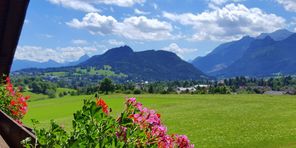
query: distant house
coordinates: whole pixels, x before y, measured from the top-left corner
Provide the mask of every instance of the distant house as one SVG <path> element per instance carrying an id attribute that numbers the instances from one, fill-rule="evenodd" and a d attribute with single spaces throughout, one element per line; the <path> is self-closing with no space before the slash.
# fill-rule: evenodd
<path id="1" fill-rule="evenodd" d="M 211 86 L 209 85 L 200 84 L 193 86 L 196 88 L 198 87 L 203 88 L 207 88 Z"/>
<path id="2" fill-rule="evenodd" d="M 196 91 L 196 88 L 194 87 L 185 87 L 187 88 L 183 87 L 177 87 L 176 92 L 179 94 L 185 92 L 192 92 Z"/>
<path id="3" fill-rule="evenodd" d="M 283 91 L 282 91 L 267 91 L 263 94 L 272 95 L 283 95 L 287 93 Z"/>
<path id="4" fill-rule="evenodd" d="M 195 89 L 199 87 L 200 88 L 207 88 L 210 86 L 208 85 L 199 84 L 191 87 L 178 87 L 177 86 L 176 91 L 178 94 L 186 92 L 190 92 L 188 93 L 194 92 L 198 89 Z"/>

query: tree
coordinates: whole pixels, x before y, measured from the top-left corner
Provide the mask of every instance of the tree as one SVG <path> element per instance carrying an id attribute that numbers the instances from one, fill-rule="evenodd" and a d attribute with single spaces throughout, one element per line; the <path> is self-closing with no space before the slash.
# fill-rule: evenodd
<path id="1" fill-rule="evenodd" d="M 64 97 L 64 93 L 62 92 L 60 92 L 59 95 L 60 99 L 62 97 Z"/>
<path id="2" fill-rule="evenodd" d="M 154 93 L 154 89 L 152 85 L 150 85 L 148 91 L 151 95 L 152 94 Z"/>
<path id="3" fill-rule="evenodd" d="M 46 91 L 46 95 L 47 94 L 49 98 L 56 98 L 56 91 L 52 89 L 47 89 Z"/>
<path id="4" fill-rule="evenodd" d="M 103 93 L 108 94 L 109 92 L 113 92 L 115 88 L 111 79 L 107 78 L 105 78 L 101 81 L 100 86 L 100 91 L 105 92 Z"/>
<path id="5" fill-rule="evenodd" d="M 140 89 L 136 89 L 135 91 L 134 89 L 134 94 L 141 94 L 141 90 Z"/>

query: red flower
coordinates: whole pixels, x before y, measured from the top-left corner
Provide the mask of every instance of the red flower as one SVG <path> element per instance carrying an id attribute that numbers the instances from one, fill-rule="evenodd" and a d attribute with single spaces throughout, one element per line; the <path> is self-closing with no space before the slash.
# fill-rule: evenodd
<path id="1" fill-rule="evenodd" d="M 16 103 L 14 100 L 11 100 L 10 105 L 14 106 Z"/>
<path id="2" fill-rule="evenodd" d="M 25 100 L 27 100 L 31 97 L 29 96 L 27 96 L 26 95 Z"/>
<path id="3" fill-rule="evenodd" d="M 5 104 L 10 112 L 7 113 L 10 115 L 10 116 L 21 124 L 20 120 L 22 119 L 27 112 L 28 109 L 28 105 L 26 101 L 29 99 L 29 96 L 23 96 L 18 89 L 14 90 L 14 87 L 9 77 L 6 77 L 6 82 L 5 87 L 6 89 L 4 93 L 5 94 L 4 99 L 7 99 L 7 104 Z"/>
<path id="4" fill-rule="evenodd" d="M 7 83 L 11 83 L 10 77 L 6 77 L 6 81 Z"/>
<path id="5" fill-rule="evenodd" d="M 103 112 L 107 114 L 109 113 L 108 106 L 103 99 L 99 98 L 101 99 L 97 99 L 97 104 L 96 102 L 97 106 L 103 107 L 102 108 Z"/>

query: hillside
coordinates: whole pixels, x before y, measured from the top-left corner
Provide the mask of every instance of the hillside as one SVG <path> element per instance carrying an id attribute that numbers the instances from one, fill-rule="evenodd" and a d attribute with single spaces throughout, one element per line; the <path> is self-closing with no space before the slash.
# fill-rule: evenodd
<path id="1" fill-rule="evenodd" d="M 254 39 L 248 36 L 246 36 L 239 40 L 223 44 L 214 49 L 213 51 L 204 57 L 199 57 L 192 61 L 192 64 L 196 67 L 200 69 L 207 74 L 211 74 L 226 68 L 240 58 L 248 47 L 249 47 L 249 45 Z"/>
<path id="2" fill-rule="evenodd" d="M 120 72 L 128 75 L 129 79 L 134 80 L 182 80 L 199 79 L 203 79 L 207 77 L 192 65 L 184 61 L 175 54 L 170 52 L 164 51 L 159 51 L 151 50 L 139 52 L 134 52 L 130 47 L 126 46 L 121 46 L 123 47 L 114 48 L 101 55 L 93 56 L 88 60 L 78 65 L 84 67 L 101 67 L 105 65 L 109 65 L 113 68 L 115 72 Z"/>

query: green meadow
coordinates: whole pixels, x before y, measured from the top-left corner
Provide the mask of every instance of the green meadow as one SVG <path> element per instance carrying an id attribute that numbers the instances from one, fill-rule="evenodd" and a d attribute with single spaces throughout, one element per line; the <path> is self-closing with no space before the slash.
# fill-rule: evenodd
<path id="1" fill-rule="evenodd" d="M 242 148 L 246 147 L 251 148 L 275 148 L 279 147 L 288 148 L 296 147 L 296 96 L 279 96 L 257 95 L 150 95 L 146 94 L 142 95 L 135 95 L 113 94 L 111 95 L 101 96 L 113 110 L 111 115 L 116 116 L 123 110 L 125 97 L 135 97 L 146 106 L 155 110 L 162 115 L 161 117 L 164 123 L 168 128 L 169 134 L 177 133 L 187 135 L 196 147 L 205 148 Z M 40 121 L 39 127 L 43 127 L 47 128 L 51 119 L 53 119 L 70 131 L 72 114 L 81 107 L 84 99 L 92 97 L 90 96 L 66 96 L 61 98 L 49 99 L 43 99 L 46 96 L 31 94 L 32 99 L 29 103 L 29 111 L 24 120 L 25 124 L 31 126 L 30 118 L 36 119 Z"/>

